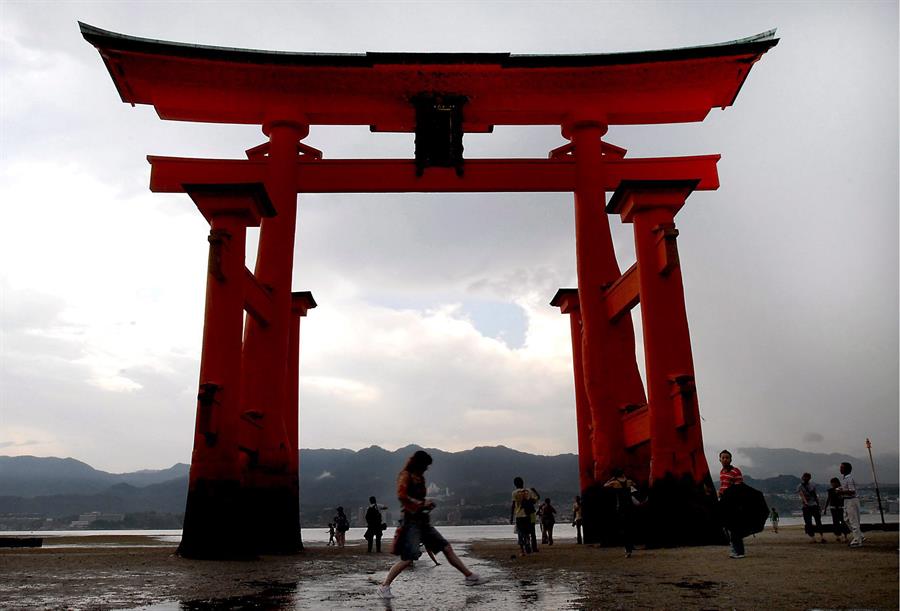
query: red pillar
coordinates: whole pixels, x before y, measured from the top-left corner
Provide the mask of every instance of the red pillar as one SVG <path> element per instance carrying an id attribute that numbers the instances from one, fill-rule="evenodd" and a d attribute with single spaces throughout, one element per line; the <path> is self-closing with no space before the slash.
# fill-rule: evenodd
<path id="1" fill-rule="evenodd" d="M 651 457 L 651 501 L 667 507 L 693 508 L 689 514 L 672 521 L 671 531 L 665 530 L 665 518 L 655 520 L 658 537 L 685 536 L 693 539 L 686 542 L 703 542 L 717 538 L 717 533 L 709 527 L 715 497 L 711 495 L 709 469 L 704 455 L 682 278 L 677 249 L 674 217 L 696 185 L 694 180 L 672 181 L 623 181 L 610 201 L 609 210 L 620 214 L 624 222 L 633 223 L 639 281 L 649 406 Z"/>
<path id="2" fill-rule="evenodd" d="M 291 444 L 285 407 L 288 390 L 287 368 L 292 317 L 291 289 L 296 222 L 296 164 L 299 140 L 308 133 L 308 127 L 298 122 L 278 119 L 268 122 L 263 128 L 269 139 L 266 185 L 278 214 L 262 222 L 255 270 L 254 274 L 261 285 L 268 288 L 272 306 L 270 316 L 264 325 L 251 318 L 247 320 L 243 353 L 243 371 L 245 383 L 242 405 L 247 417 L 243 424 L 242 446 L 245 452 L 244 484 L 248 495 L 254 498 L 254 507 L 247 519 L 256 525 L 255 540 L 260 553 L 292 553 L 302 547 L 291 472 Z"/>
<path id="3" fill-rule="evenodd" d="M 241 342 L 244 296 L 246 227 L 259 225 L 260 213 L 270 213 L 271 206 L 261 185 L 209 185 L 201 187 L 186 187 L 187 191 L 210 223 L 208 275 L 196 423 L 184 527 L 179 552 L 182 556 L 200 558 L 240 557 L 252 554 L 249 537 L 242 535 L 239 453 L 237 439 L 241 378 Z"/>
<path id="4" fill-rule="evenodd" d="M 561 313 L 569 315 L 573 363 L 576 414 L 577 441 L 579 472 L 579 489 L 582 495 L 595 483 L 594 476 L 593 437 L 590 407 L 585 390 L 582 356 L 582 324 L 579 306 L 577 289 L 560 289 L 549 304 L 560 308 Z"/>
<path id="5" fill-rule="evenodd" d="M 299 490 L 299 362 L 301 318 L 307 315 L 308 310 L 317 306 L 310 291 L 292 293 L 291 323 L 289 353 L 286 376 L 288 381 L 288 390 L 286 394 L 286 403 L 284 407 L 285 425 L 288 435 L 290 452 L 289 473 L 291 484 L 291 505 L 296 508 L 297 515 L 296 520 L 299 525 L 300 496 Z"/>
<path id="6" fill-rule="evenodd" d="M 591 543 L 603 540 L 609 522 L 603 514 L 600 485 L 610 476 L 612 468 L 630 463 L 625 450 L 621 413 L 626 406 L 645 403 L 643 387 L 635 360 L 634 333 L 630 313 L 623 314 L 617 321 L 610 321 L 603 293 L 604 289 L 621 275 L 615 254 L 605 207 L 605 189 L 602 136 L 607 127 L 595 121 L 575 121 L 565 127 L 564 134 L 571 138 L 576 169 L 575 206 L 576 262 L 582 331 L 581 335 L 583 378 L 591 414 L 595 486 L 583 495 L 585 541 Z"/>

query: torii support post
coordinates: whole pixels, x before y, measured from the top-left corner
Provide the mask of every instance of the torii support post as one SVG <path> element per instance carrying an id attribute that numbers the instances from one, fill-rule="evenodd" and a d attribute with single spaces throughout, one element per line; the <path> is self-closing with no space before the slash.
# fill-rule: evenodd
<path id="1" fill-rule="evenodd" d="M 577 289 L 560 289 L 551 301 L 551 305 L 560 308 L 561 313 L 569 315 L 573 362 L 576 416 L 576 425 L 579 472 L 579 489 L 582 494 L 594 484 L 594 461 L 592 448 L 593 440 L 592 419 L 584 383 L 582 355 L 582 324 Z"/>
<path id="2" fill-rule="evenodd" d="M 289 352 L 286 375 L 288 382 L 288 391 L 286 395 L 286 402 L 283 410 L 289 443 L 290 455 L 289 469 L 291 502 L 286 509 L 290 511 L 292 515 L 284 520 L 297 524 L 296 534 L 297 540 L 292 543 L 302 549 L 302 539 L 300 539 L 299 451 L 299 370 L 300 332 L 301 318 L 306 316 L 309 309 L 318 307 L 310 291 L 292 292 L 291 324 Z"/>
<path id="3" fill-rule="evenodd" d="M 594 462 L 594 483 L 581 492 L 584 523 L 598 526 L 608 522 L 603 512 L 602 483 L 608 480 L 614 467 L 625 467 L 627 461 L 620 411 L 630 405 L 642 405 L 646 403 L 643 386 L 635 360 L 635 341 L 630 311 L 613 320 L 609 318 L 604 300 L 604 288 L 612 284 L 621 274 L 615 255 L 605 204 L 604 158 L 601 138 L 607 130 L 606 125 L 590 120 L 576 120 L 564 127 L 563 135 L 571 139 L 576 167 L 576 178 L 574 191 L 576 252 L 579 306 L 582 325 L 581 352 L 584 385 L 591 415 L 592 455 Z M 598 529 L 585 526 L 586 543 L 600 543 L 604 538 Z"/>
<path id="4" fill-rule="evenodd" d="M 704 544 L 721 542 L 722 536 L 715 517 L 716 497 L 704 453 L 681 271 L 677 248 L 674 217 L 696 185 L 695 180 L 665 181 L 623 181 L 610 200 L 608 212 L 620 214 L 624 223 L 633 223 L 639 285 L 649 406 L 651 461 L 649 514 L 645 523 L 649 542 L 656 545 Z"/>
<path id="5" fill-rule="evenodd" d="M 561 314 L 569 314 L 570 330 L 572 344 L 579 468 L 579 489 L 583 498 L 594 498 L 593 511 L 583 513 L 583 526 L 586 543 L 619 544 L 620 533 L 608 499 L 599 487 L 604 482 L 595 480 L 595 468 L 592 450 L 595 438 L 602 440 L 606 437 L 603 431 L 594 431 L 590 408 L 584 385 L 584 370 L 582 356 L 582 323 L 577 289 L 560 288 L 549 304 L 560 308 Z M 617 420 L 609 425 L 621 432 L 624 447 L 622 455 L 617 463 L 633 480 L 644 483 L 649 479 L 649 426 L 646 406 L 629 406 L 618 414 Z M 633 266 L 612 286 L 602 293 L 608 316 L 614 321 L 638 302 L 637 290 L 633 285 L 633 279 L 636 275 Z M 622 296 L 630 292 L 629 298 Z"/>
<path id="6" fill-rule="evenodd" d="M 299 528 L 298 498 L 295 494 L 296 478 L 291 469 L 294 462 L 289 425 L 296 418 L 285 413 L 289 384 L 287 374 L 293 306 L 291 288 L 297 212 L 297 192 L 294 171 L 298 155 L 298 142 L 308 134 L 308 127 L 299 120 L 276 117 L 262 127 L 269 137 L 266 185 L 279 215 L 262 220 L 254 277 L 267 289 L 271 299 L 271 315 L 264 324 L 252 318 L 248 319 L 244 339 L 242 368 L 244 391 L 242 405 L 251 427 L 244 427 L 248 434 L 242 439 L 245 458 L 244 490 L 254 501 L 245 519 L 255 526 L 255 547 L 259 553 L 294 553 L 302 547 Z"/>
<path id="7" fill-rule="evenodd" d="M 240 558 L 254 555 L 252 540 L 245 514 L 248 499 L 241 489 L 241 471 L 238 438 L 241 380 L 241 341 L 245 296 L 245 260 L 246 228 L 258 226 L 262 216 L 274 213 L 263 187 L 259 184 L 243 185 L 222 185 L 184 186 L 210 225 L 206 302 L 196 422 L 183 534 L 177 553 L 189 558 Z"/>

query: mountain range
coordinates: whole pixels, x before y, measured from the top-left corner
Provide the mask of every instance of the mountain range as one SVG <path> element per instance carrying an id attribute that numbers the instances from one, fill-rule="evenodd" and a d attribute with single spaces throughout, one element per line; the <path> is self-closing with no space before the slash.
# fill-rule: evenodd
<path id="1" fill-rule="evenodd" d="M 129 473 L 108 473 L 71 458 L 21 456 L 17 457 L 0 456 L 0 514 L 27 514 L 58 518 L 94 511 L 109 513 L 155 512 L 177 514 L 184 512 L 189 466 L 180 462 L 165 470 L 146 470 Z M 540 456 L 498 446 L 456 452 L 428 449 L 435 461 L 427 475 L 431 496 L 445 498 L 458 505 L 502 507 L 508 501 L 512 478 L 519 474 L 542 494 L 566 503 L 578 492 L 576 454 Z M 393 506 L 395 478 L 407 458 L 419 446 L 409 446 L 392 451 L 372 446 L 358 451 L 343 449 L 302 449 L 300 456 L 302 510 L 308 521 L 319 523 L 338 504 L 352 509 L 365 505 L 370 494 L 378 497 L 380 502 Z M 842 460 L 856 465 L 859 484 L 872 481 L 868 459 L 839 454 L 818 454 L 791 449 L 737 448 L 734 455 L 746 461 L 739 464 L 755 487 L 771 493 L 795 490 L 801 472 L 810 471 L 823 486 Z M 897 485 L 898 456 L 894 454 L 877 457 L 879 484 Z"/>

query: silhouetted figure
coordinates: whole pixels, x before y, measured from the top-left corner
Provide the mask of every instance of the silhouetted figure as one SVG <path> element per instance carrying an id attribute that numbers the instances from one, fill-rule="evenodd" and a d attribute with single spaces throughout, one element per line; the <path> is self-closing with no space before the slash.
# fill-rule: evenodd
<path id="1" fill-rule="evenodd" d="M 840 480 L 836 477 L 830 479 L 830 487 L 827 492 L 827 496 L 824 508 L 830 509 L 833 525 L 835 535 L 839 542 L 847 543 L 849 540 L 847 536 L 850 532 L 844 520 L 844 500 L 840 492 Z"/>
<path id="2" fill-rule="evenodd" d="M 335 526 L 333 522 L 328 523 L 329 540 L 326 546 L 332 546 L 336 544 L 335 539 Z"/>
<path id="3" fill-rule="evenodd" d="M 377 590 L 378 595 L 385 599 L 393 598 L 390 585 L 397 576 L 421 556 L 420 543 L 433 553 L 443 552 L 449 563 L 465 576 L 464 585 L 477 585 L 486 581 L 467 568 L 446 540 L 430 523 L 430 512 L 435 506 L 433 501 L 426 499 L 426 487 L 424 473 L 432 463 L 432 457 L 423 450 L 418 450 L 410 457 L 398 476 L 397 483 L 397 495 L 402 507 L 403 517 L 402 523 L 394 538 L 392 553 L 400 556 L 401 560 L 394 564 Z"/>
<path id="4" fill-rule="evenodd" d="M 582 531 L 582 525 L 583 521 L 582 516 L 581 496 L 575 496 L 572 512 L 573 512 L 572 522 L 572 526 L 576 528 L 576 544 L 583 544 Z"/>
<path id="5" fill-rule="evenodd" d="M 770 518 L 772 524 L 773 530 L 776 534 L 778 533 L 779 517 L 778 511 L 775 507 L 771 507 Z"/>
<path id="6" fill-rule="evenodd" d="M 532 500 L 526 504 L 526 512 L 528 513 L 530 522 L 529 533 L 532 551 L 533 553 L 538 551 L 538 544 L 536 534 L 536 527 L 538 519 L 537 512 L 537 506 L 540 499 L 541 498 L 537 490 L 531 486 Z"/>
<path id="7" fill-rule="evenodd" d="M 340 547 L 345 547 L 345 537 L 346 533 L 349 529 L 349 521 L 342 506 L 338 506 L 336 509 L 337 512 L 333 520 L 335 525 L 337 545 Z"/>
<path id="8" fill-rule="evenodd" d="M 604 484 L 604 488 L 611 490 L 614 494 L 616 506 L 615 511 L 619 531 L 625 547 L 626 557 L 631 557 L 634 548 L 633 541 L 633 524 L 635 507 L 640 504 L 634 496 L 637 491 L 634 482 L 628 479 L 621 468 L 615 468 L 612 472 L 612 477 Z"/>
<path id="9" fill-rule="evenodd" d="M 819 535 L 821 543 L 825 543 L 824 533 L 822 532 L 821 511 L 816 486 L 811 480 L 811 473 L 803 473 L 797 491 L 802 504 L 802 513 L 805 531 L 812 541 L 815 541 L 815 535 L 817 531 Z M 815 527 L 812 525 L 815 520 Z"/>
<path id="10" fill-rule="evenodd" d="M 382 532 L 386 529 L 386 525 L 383 521 L 379 506 L 377 505 L 375 496 L 372 496 L 368 499 L 370 504 L 366 512 L 365 517 L 367 529 L 363 536 L 367 541 L 367 552 L 371 553 L 373 546 L 373 539 L 375 543 L 376 553 L 381 553 L 381 548 Z"/>
<path id="11" fill-rule="evenodd" d="M 556 510 L 551 504 L 551 500 L 548 496 L 539 508 L 538 512 L 542 529 L 542 543 L 553 546 L 553 530 L 555 523 L 555 518 Z"/>
<path id="12" fill-rule="evenodd" d="M 513 479 L 515 488 L 512 494 L 512 503 L 510 509 L 510 523 L 515 525 L 517 537 L 517 542 L 520 548 L 520 554 L 524 555 L 532 553 L 532 540 L 533 526 L 531 518 L 535 511 L 536 494 L 530 490 L 525 488 L 523 479 L 517 476 Z"/>

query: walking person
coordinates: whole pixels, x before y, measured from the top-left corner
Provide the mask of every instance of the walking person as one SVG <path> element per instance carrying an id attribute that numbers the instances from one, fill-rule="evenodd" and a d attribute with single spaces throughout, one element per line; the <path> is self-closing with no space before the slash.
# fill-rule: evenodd
<path id="1" fill-rule="evenodd" d="M 718 492 L 720 500 L 727 490 L 743 483 L 743 479 L 742 472 L 736 467 L 732 465 L 732 456 L 731 452 L 727 450 L 722 450 L 719 455 L 719 459 L 723 469 L 720 470 L 720 486 Z M 729 557 L 733 559 L 741 559 L 745 558 L 745 549 L 742 535 L 733 527 L 727 528 L 728 534 L 731 544 L 731 552 Z M 725 515 L 727 527 L 731 516 Z"/>
<path id="2" fill-rule="evenodd" d="M 364 534 L 367 544 L 367 552 L 371 554 L 373 547 L 373 539 L 375 544 L 376 553 L 381 553 L 381 548 L 382 532 L 387 528 L 383 521 L 380 509 L 376 502 L 376 498 L 372 495 L 369 499 L 369 506 L 366 512 L 365 517 L 367 528 Z"/>
<path id="3" fill-rule="evenodd" d="M 852 465 L 848 462 L 842 462 L 840 465 L 840 472 L 842 476 L 839 490 L 844 502 L 844 519 L 852 534 L 851 540 L 849 544 L 850 547 L 861 547 L 863 543 L 864 538 L 862 534 L 860 522 L 860 504 L 857 495 L 857 487 L 854 479 L 852 475 Z"/>
<path id="4" fill-rule="evenodd" d="M 530 491 L 532 494 L 530 501 L 526 503 L 526 511 L 528 514 L 530 522 L 530 528 L 529 532 L 532 550 L 533 553 L 538 552 L 538 544 L 536 535 L 537 515 L 537 505 L 540 499 L 540 495 L 534 487 L 530 487 Z"/>
<path id="5" fill-rule="evenodd" d="M 420 543 L 433 553 L 443 552 L 449 563 L 464 575 L 464 584 L 470 586 L 484 583 L 484 579 L 467 568 L 444 537 L 430 524 L 430 511 L 436 506 L 433 501 L 426 499 L 426 487 L 424 474 L 433 461 L 431 456 L 423 450 L 418 450 L 410 457 L 398 476 L 397 483 L 397 494 L 403 513 L 402 523 L 395 536 L 392 553 L 400 556 L 400 560 L 391 567 L 382 583 L 377 588 L 378 595 L 385 599 L 393 598 L 390 586 L 397 576 L 421 556 Z"/>
<path id="6" fill-rule="evenodd" d="M 772 506 L 770 514 L 770 520 L 771 520 L 774 533 L 778 534 L 779 517 L 778 510 Z"/>
<path id="7" fill-rule="evenodd" d="M 555 523 L 555 518 L 556 510 L 551 503 L 551 498 L 546 497 L 538 512 L 542 529 L 544 539 L 543 543 L 553 546 L 553 530 Z"/>
<path id="8" fill-rule="evenodd" d="M 335 525 L 337 546 L 341 547 L 345 547 L 345 541 L 346 533 L 349 529 L 349 521 L 342 506 L 338 506 L 336 509 L 336 514 L 333 520 Z"/>
<path id="9" fill-rule="evenodd" d="M 328 525 L 329 540 L 326 546 L 332 546 L 336 545 L 335 535 L 336 535 L 334 522 L 330 522 Z"/>
<path id="10" fill-rule="evenodd" d="M 631 557 L 634 548 L 632 527 L 635 507 L 640 503 L 633 497 L 637 490 L 633 482 L 627 478 L 621 468 L 615 468 L 612 472 L 612 476 L 603 486 L 615 493 L 616 513 L 618 521 L 618 526 L 624 545 L 627 558 Z"/>
<path id="11" fill-rule="evenodd" d="M 573 511 L 572 526 L 576 528 L 576 544 L 583 544 L 582 533 L 582 511 L 581 496 L 575 496 L 572 512 Z"/>
<path id="12" fill-rule="evenodd" d="M 816 539 L 815 538 L 816 531 L 819 534 L 821 543 L 826 543 L 825 537 L 822 531 L 821 514 L 821 510 L 815 484 L 811 480 L 811 474 L 807 472 L 802 474 L 800 483 L 797 489 L 802 505 L 802 512 L 805 531 L 813 543 Z M 815 521 L 815 527 L 813 527 L 813 521 Z"/>
<path id="13" fill-rule="evenodd" d="M 532 491 L 525 488 L 523 478 L 516 476 L 513 481 L 515 488 L 512 494 L 512 503 L 510 509 L 510 523 L 515 525 L 518 544 L 520 548 L 520 555 L 524 556 L 532 552 L 532 542 L 531 538 L 532 528 L 530 508 L 533 514 L 535 500 Z"/>
<path id="14" fill-rule="evenodd" d="M 844 520 L 844 500 L 840 492 L 841 481 L 835 477 L 830 480 L 831 487 L 827 490 L 827 496 L 824 509 L 829 509 L 832 517 L 833 529 L 838 542 L 849 543 L 848 539 L 849 529 Z"/>

